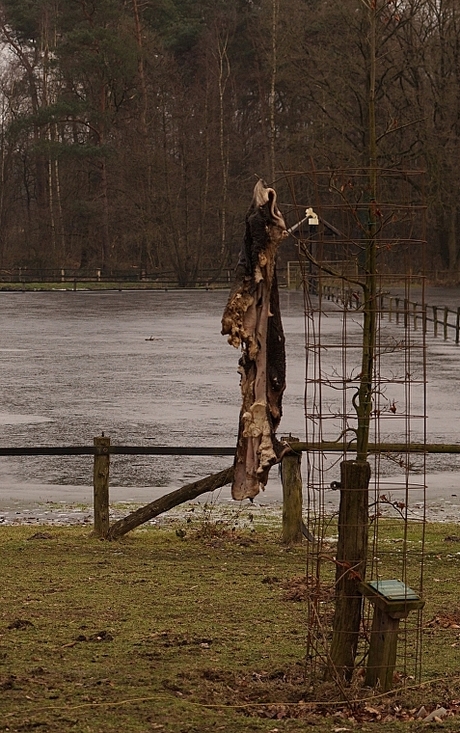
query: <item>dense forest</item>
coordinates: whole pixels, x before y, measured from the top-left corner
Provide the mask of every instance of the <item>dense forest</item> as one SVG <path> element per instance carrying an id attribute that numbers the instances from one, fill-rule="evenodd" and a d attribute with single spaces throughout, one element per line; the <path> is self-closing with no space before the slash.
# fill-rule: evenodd
<path id="1" fill-rule="evenodd" d="M 413 200 L 427 205 L 429 267 L 445 269 L 456 279 L 460 266 L 459 228 L 460 224 L 460 8 L 457 0 L 149 0 L 0 0 L 0 41 L 3 47 L 0 83 L 0 268 L 98 268 L 105 273 L 134 267 L 147 272 L 174 271 L 179 285 L 191 285 L 202 269 L 230 267 L 235 261 L 241 240 L 244 216 L 256 175 L 277 186 L 283 209 L 294 222 L 300 207 L 317 205 L 311 171 L 357 170 L 368 166 L 370 55 L 376 59 L 375 98 L 378 166 L 407 178 L 406 171 L 424 169 L 424 184 L 413 184 Z M 369 33 L 371 15 L 375 21 L 374 36 Z"/>

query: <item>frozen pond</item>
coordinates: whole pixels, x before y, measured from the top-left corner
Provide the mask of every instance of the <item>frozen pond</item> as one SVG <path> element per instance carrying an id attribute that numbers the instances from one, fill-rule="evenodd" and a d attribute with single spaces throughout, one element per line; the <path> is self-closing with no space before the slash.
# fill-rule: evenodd
<path id="1" fill-rule="evenodd" d="M 70 292 L 60 291 L 45 293 L 0 293 L 0 357 L 1 369 L 0 446 L 67 445 L 91 445 L 94 437 L 104 431 L 114 444 L 176 446 L 233 446 L 236 441 L 240 396 L 237 370 L 238 354 L 220 333 L 220 319 L 229 292 L 223 291 Z M 25 506 L 44 501 L 84 502 L 91 501 L 92 458 L 88 456 L 75 458 L 49 457 L 1 458 L 0 463 L 0 507 Z M 148 502 L 164 493 L 230 465 L 229 457 L 173 457 L 113 456 L 111 467 L 111 498 L 116 501 Z M 428 338 L 427 363 L 428 385 L 428 442 L 460 442 L 459 428 L 458 349 L 454 343 Z M 281 292 L 281 306 L 286 339 L 288 362 L 287 387 L 280 433 L 305 437 L 304 408 L 305 341 L 302 292 Z M 442 456 L 429 461 L 428 499 L 460 513 L 460 487 L 456 499 L 458 459 Z M 427 301 L 455 308 L 460 301 L 459 291 L 437 289 L 427 294 Z M 280 501 L 282 491 L 275 468 L 261 502 Z M 225 500 L 229 495 L 228 486 L 220 493 Z"/>

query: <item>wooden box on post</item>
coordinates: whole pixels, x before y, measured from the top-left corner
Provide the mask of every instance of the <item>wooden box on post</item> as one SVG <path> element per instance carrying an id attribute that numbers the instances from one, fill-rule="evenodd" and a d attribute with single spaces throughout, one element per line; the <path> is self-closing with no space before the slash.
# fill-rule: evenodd
<path id="1" fill-rule="evenodd" d="M 372 687 L 378 685 L 383 692 L 387 691 L 392 688 L 394 670 L 396 662 L 396 653 L 400 619 L 406 618 L 411 611 L 423 608 L 425 601 L 414 591 L 399 580 L 380 580 L 360 584 L 360 588 L 363 595 L 367 597 L 374 607 L 374 611 L 365 684 Z"/>

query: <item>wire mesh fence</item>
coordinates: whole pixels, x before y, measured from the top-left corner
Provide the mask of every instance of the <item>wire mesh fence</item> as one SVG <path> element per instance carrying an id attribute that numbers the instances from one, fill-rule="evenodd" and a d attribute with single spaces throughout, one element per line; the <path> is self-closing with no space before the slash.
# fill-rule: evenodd
<path id="1" fill-rule="evenodd" d="M 304 402 L 307 444 L 336 443 L 337 451 L 309 450 L 304 458 L 306 523 L 311 536 L 306 555 L 306 577 L 308 586 L 306 664 L 310 681 L 330 679 L 342 689 L 345 683 L 357 679 L 386 690 L 397 680 L 420 678 L 422 657 L 421 632 L 425 530 L 426 451 L 411 452 L 411 443 L 426 445 L 426 323 L 419 316 L 427 313 L 425 302 L 423 201 L 415 194 L 412 176 L 380 175 L 378 204 L 369 201 L 365 171 L 317 172 L 308 181 L 316 193 L 316 225 L 298 233 L 299 259 L 296 273 L 304 288 L 306 373 Z M 368 421 L 368 450 L 365 463 L 355 450 L 364 418 Z M 396 453 L 378 451 L 379 444 L 393 442 L 405 447 Z M 364 257 L 368 246 L 374 247 L 376 258 L 372 272 Z M 396 286 L 398 290 L 398 318 L 388 299 Z M 360 401 L 366 390 L 369 396 L 365 417 Z M 364 375 L 365 353 L 372 370 Z M 414 318 L 413 302 L 420 304 Z"/>

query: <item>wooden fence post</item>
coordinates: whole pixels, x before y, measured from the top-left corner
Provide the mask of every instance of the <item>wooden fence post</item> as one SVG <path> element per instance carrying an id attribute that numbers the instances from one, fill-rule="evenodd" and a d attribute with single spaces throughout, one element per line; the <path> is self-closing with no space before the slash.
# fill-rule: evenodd
<path id="1" fill-rule="evenodd" d="M 446 306 L 444 309 L 444 315 L 443 324 L 444 328 L 443 330 L 444 340 L 448 340 L 448 318 L 449 310 Z"/>
<path id="2" fill-rule="evenodd" d="M 303 495 L 301 469 L 301 453 L 296 453 L 292 452 L 287 454 L 282 458 L 281 465 L 281 472 L 283 492 L 282 535 L 282 540 L 284 544 L 297 544 L 302 542 L 302 509 Z M 298 442 L 300 439 L 289 436 L 281 439 L 287 442 Z"/>
<path id="3" fill-rule="evenodd" d="M 93 483 L 94 495 L 94 527 L 92 536 L 104 539 L 107 537 L 109 529 L 109 494 L 110 438 L 102 436 L 94 438 L 94 445 L 96 449 L 94 457 Z"/>
<path id="4" fill-rule="evenodd" d="M 434 337 L 437 337 L 437 329 L 438 325 L 437 314 L 437 308 L 436 306 L 432 306 L 433 316 L 433 333 Z"/>

